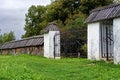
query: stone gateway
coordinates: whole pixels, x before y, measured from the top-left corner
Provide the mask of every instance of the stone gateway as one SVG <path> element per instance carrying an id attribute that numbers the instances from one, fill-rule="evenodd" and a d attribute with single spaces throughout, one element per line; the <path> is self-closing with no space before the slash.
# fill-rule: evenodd
<path id="1" fill-rule="evenodd" d="M 87 36 L 88 40 L 87 42 L 88 44 L 88 59 L 93 60 L 98 60 L 102 59 L 111 60 L 113 59 L 115 64 L 119 64 L 120 62 L 120 4 L 113 4 L 111 5 L 110 5 L 99 8 L 92 10 L 90 15 L 89 16 L 86 21 L 88 24 L 88 38 Z"/>

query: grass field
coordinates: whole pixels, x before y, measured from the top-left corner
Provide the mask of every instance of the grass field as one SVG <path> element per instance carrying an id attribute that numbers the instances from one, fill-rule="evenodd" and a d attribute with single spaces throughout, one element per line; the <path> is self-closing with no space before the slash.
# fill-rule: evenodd
<path id="1" fill-rule="evenodd" d="M 23 55 L 15 56 L 10 55 L 6 56 L 0 56 L 0 80 L 120 80 L 120 65 L 115 65 L 112 63 L 106 63 L 102 61 L 91 61 L 84 59 L 70 58 L 66 58 L 58 60 L 48 59 L 38 56 Z"/>

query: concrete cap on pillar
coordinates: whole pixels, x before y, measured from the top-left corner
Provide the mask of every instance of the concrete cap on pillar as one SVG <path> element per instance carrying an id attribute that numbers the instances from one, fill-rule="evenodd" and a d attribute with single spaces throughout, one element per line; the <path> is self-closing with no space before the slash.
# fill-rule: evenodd
<path id="1" fill-rule="evenodd" d="M 50 22 L 44 30 L 45 34 L 46 33 L 50 31 L 60 31 L 56 23 L 55 22 L 51 22 L 51 24 Z"/>

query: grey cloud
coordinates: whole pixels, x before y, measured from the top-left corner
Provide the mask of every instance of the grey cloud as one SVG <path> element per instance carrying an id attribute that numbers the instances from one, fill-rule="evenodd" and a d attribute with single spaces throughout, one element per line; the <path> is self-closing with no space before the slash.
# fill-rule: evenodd
<path id="1" fill-rule="evenodd" d="M 1 3 L 0 8 L 0 25 L 1 33 L 3 33 L 13 31 L 15 32 L 15 37 L 16 35 L 17 39 L 20 39 L 21 35 L 25 33 L 24 29 L 25 13 L 27 13 L 28 8 L 32 5 L 46 5 L 50 3 L 50 0 L 1 0 L 0 3 Z"/>

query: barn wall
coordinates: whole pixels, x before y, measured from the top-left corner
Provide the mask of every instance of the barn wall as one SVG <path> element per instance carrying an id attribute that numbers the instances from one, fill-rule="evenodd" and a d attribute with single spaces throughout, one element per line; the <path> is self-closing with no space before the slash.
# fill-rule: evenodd
<path id="1" fill-rule="evenodd" d="M 87 40 L 88 46 L 88 59 L 93 60 L 100 60 L 100 56 L 101 58 L 100 53 L 101 53 L 100 50 L 101 48 L 100 45 L 101 47 L 100 42 L 100 23 L 98 22 L 94 23 L 89 23 L 88 26 L 88 36 L 87 34 L 88 42 Z"/>
<path id="2" fill-rule="evenodd" d="M 33 47 L 26 47 L 25 49 L 27 54 L 38 55 L 42 55 L 43 56 L 44 55 L 44 51 L 43 46 L 37 46 Z"/>
<path id="3" fill-rule="evenodd" d="M 44 47 L 42 46 L 37 47 L 38 51 L 37 50 L 38 54 L 38 55 L 42 55 L 43 57 L 44 53 Z"/>
<path id="4" fill-rule="evenodd" d="M 10 49 L 13 51 L 10 53 L 15 54 L 16 53 L 16 49 Z"/>
<path id="5" fill-rule="evenodd" d="M 37 55 L 38 54 L 37 50 L 38 51 L 37 47 L 33 47 L 33 52 L 32 53 L 33 55 Z"/>
<path id="6" fill-rule="evenodd" d="M 21 52 L 22 53 L 27 53 L 27 48 L 26 47 L 24 48 L 20 48 L 22 49 Z"/>
<path id="7" fill-rule="evenodd" d="M 25 53 L 35 55 L 43 55 L 44 53 L 44 51 L 43 46 L 37 46 L 35 47 L 27 47 L 21 48 L 11 49 L 1 50 L 1 54 L 5 55 L 10 54 L 15 54 L 13 55 Z"/>
<path id="8" fill-rule="evenodd" d="M 44 47 L 41 47 L 40 50 L 41 50 L 41 54 L 44 55 Z"/>
<path id="9" fill-rule="evenodd" d="M 7 55 L 8 54 L 8 50 L 2 50 L 2 55 Z"/>
<path id="10" fill-rule="evenodd" d="M 22 48 L 16 48 L 15 50 L 15 54 L 20 54 L 22 52 Z"/>
<path id="11" fill-rule="evenodd" d="M 120 62 L 120 18 L 117 18 L 113 20 L 113 28 L 114 42 L 114 62 L 115 64 L 119 64 Z"/>
<path id="12" fill-rule="evenodd" d="M 32 53 L 30 54 L 37 55 L 43 55 L 44 54 L 43 51 L 44 53 L 43 48 L 42 46 L 38 46 L 36 47 L 32 47 Z"/>

